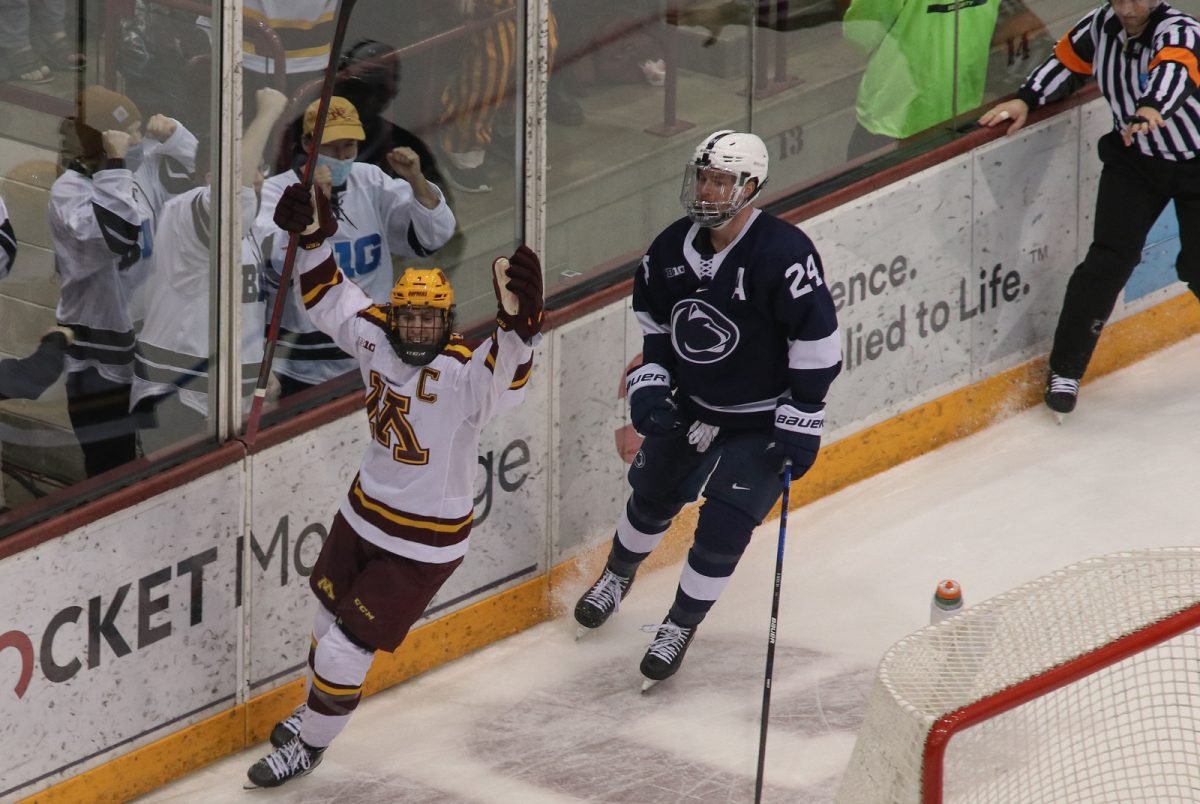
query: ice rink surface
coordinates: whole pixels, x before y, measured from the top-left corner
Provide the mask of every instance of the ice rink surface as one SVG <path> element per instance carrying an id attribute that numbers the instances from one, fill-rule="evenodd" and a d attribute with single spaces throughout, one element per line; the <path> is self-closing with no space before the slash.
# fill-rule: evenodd
<path id="1" fill-rule="evenodd" d="M 890 644 L 928 623 L 930 595 L 941 577 L 960 580 L 968 606 L 1081 559 L 1129 549 L 1200 544 L 1195 503 L 1200 491 L 1200 338 L 1194 337 L 1129 368 L 1084 386 L 1078 409 L 1061 425 L 1041 406 L 796 511 L 789 518 L 768 745 L 765 802 L 830 802 L 853 743 L 876 663 Z M 266 743 L 218 762 L 140 800 L 146 802 L 394 802 L 507 804 L 745 802 L 753 800 L 765 655 L 779 523 L 763 523 L 727 589 L 699 631 L 678 675 L 641 695 L 638 664 L 650 637 L 638 627 L 661 622 L 675 591 L 678 567 L 640 575 L 631 595 L 605 627 L 577 642 L 571 617 L 551 621 L 366 700 L 314 773 L 276 790 L 241 790 L 247 767 L 270 748 Z M 582 579 L 563 595 L 571 604 L 590 579 Z"/>

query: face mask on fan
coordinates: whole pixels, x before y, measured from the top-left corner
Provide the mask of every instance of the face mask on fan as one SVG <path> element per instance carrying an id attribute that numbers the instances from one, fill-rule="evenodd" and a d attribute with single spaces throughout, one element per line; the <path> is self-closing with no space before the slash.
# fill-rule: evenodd
<path id="1" fill-rule="evenodd" d="M 318 154 L 317 166 L 328 166 L 331 172 L 331 180 L 333 188 L 340 187 L 345 185 L 351 172 L 355 160 L 351 159 L 347 160 L 340 160 L 329 157 L 323 154 Z"/>

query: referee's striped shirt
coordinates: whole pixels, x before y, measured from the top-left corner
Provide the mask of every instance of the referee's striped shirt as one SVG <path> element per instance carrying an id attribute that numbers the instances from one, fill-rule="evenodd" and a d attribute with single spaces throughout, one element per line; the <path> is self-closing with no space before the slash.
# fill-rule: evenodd
<path id="1" fill-rule="evenodd" d="M 1163 2 L 1151 12 L 1145 30 L 1135 38 L 1128 39 L 1117 16 L 1107 3 L 1086 15 L 1058 41 L 1051 56 L 1031 73 L 1017 94 L 1031 109 L 1066 96 L 1094 76 L 1112 111 L 1116 130 L 1124 129 L 1126 117 L 1134 114 L 1138 106 L 1158 109 L 1166 125 L 1149 133 L 1135 135 L 1134 142 L 1141 152 L 1149 156 L 1179 161 L 1200 158 L 1200 99 L 1196 98 L 1200 79 L 1200 22 Z"/>

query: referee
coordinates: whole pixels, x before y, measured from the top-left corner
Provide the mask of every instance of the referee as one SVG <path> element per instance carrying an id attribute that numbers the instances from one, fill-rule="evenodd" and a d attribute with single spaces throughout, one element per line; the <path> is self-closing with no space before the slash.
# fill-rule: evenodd
<path id="1" fill-rule="evenodd" d="M 1093 241 L 1086 255 L 1069 280 L 1050 355 L 1045 403 L 1059 415 L 1073 411 L 1081 381 L 1102 329 L 1122 289 L 1138 263 L 1147 233 L 1170 200 L 1175 202 L 1182 246 L 1176 265 L 1178 278 L 1200 297 L 1200 98 L 1200 24 L 1192 17 L 1157 0 L 1112 0 L 1084 16 L 1056 45 L 1051 56 L 1030 74 L 1013 99 L 999 104 L 981 116 L 978 124 L 989 127 L 1006 122 L 1010 136 L 1025 124 L 1030 109 L 1065 97 L 1094 76 L 1113 113 L 1114 129 L 1099 139 L 1098 150 L 1103 164 L 1097 196 Z"/>

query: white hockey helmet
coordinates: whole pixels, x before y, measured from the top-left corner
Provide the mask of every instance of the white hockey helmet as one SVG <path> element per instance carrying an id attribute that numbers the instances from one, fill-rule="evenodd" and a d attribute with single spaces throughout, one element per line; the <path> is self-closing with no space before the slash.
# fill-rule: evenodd
<path id="1" fill-rule="evenodd" d="M 729 221 L 760 192 L 768 178 L 768 151 L 762 139 L 751 133 L 721 130 L 706 137 L 697 147 L 685 170 L 681 195 L 681 202 L 688 217 L 694 222 L 706 227 L 720 227 Z M 756 180 L 754 190 L 747 194 L 746 186 L 750 179 Z M 731 178 L 723 179 L 720 174 L 726 174 Z"/>

